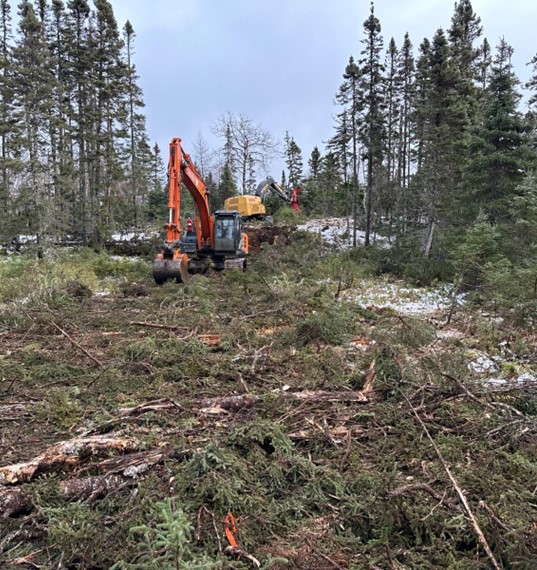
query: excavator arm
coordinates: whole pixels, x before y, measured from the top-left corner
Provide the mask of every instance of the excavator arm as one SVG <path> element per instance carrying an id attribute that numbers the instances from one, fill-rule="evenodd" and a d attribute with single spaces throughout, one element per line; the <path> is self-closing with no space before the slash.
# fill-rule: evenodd
<path id="1" fill-rule="evenodd" d="M 260 197 L 262 201 L 266 198 L 267 193 L 271 192 L 275 194 L 282 199 L 288 202 L 291 202 L 291 199 L 285 191 L 271 176 L 267 176 L 267 178 L 259 184 L 256 190 L 255 195 Z"/>
<path id="2" fill-rule="evenodd" d="M 170 144 L 170 153 L 168 170 L 169 174 L 169 221 L 166 227 L 167 243 L 171 246 L 179 242 L 181 237 L 180 215 L 181 201 L 181 183 L 185 186 L 192 196 L 194 200 L 198 214 L 196 221 L 196 229 L 198 240 L 198 250 L 210 246 L 213 240 L 214 229 L 209 207 L 209 194 L 202 179 L 189 155 L 183 151 L 180 138 L 173 138 Z"/>

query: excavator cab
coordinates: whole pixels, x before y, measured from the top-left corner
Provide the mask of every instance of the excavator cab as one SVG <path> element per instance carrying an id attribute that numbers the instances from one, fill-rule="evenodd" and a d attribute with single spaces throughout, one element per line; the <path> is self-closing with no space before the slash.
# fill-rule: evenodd
<path id="1" fill-rule="evenodd" d="M 242 231 L 242 219 L 238 211 L 220 210 L 215 213 L 214 220 L 214 249 L 215 255 L 224 255 L 235 254 L 241 249 Z"/>

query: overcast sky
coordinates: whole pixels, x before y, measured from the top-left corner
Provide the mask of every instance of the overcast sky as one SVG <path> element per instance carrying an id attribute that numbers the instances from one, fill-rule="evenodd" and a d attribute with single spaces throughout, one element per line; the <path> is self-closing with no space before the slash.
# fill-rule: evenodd
<path id="1" fill-rule="evenodd" d="M 181 136 L 186 152 L 191 152 L 199 132 L 213 149 L 220 144 L 210 130 L 218 117 L 228 111 L 247 115 L 282 141 L 286 130 L 293 136 L 303 152 L 305 167 L 314 145 L 323 150 L 324 142 L 332 135 L 334 115 L 337 111 L 333 101 L 350 55 L 359 56 L 363 22 L 369 15 L 370 0 L 111 0 L 120 26 L 129 18 L 137 34 L 135 60 L 145 96 L 148 133 L 151 139 L 159 143 L 166 158 L 168 142 L 175 136 Z M 513 61 L 520 79 L 526 80 L 531 69 L 525 65 L 537 52 L 537 0 L 474 0 L 473 7 L 481 18 L 485 36 L 494 47 L 502 35 L 515 49 Z M 393 35 L 399 47 L 407 30 L 416 49 L 424 37 L 431 38 L 439 27 L 449 28 L 454 4 L 454 0 L 376 0 L 375 11 L 381 23 L 385 46 Z M 274 162 L 271 173 L 278 179 L 283 165 L 281 160 Z"/>

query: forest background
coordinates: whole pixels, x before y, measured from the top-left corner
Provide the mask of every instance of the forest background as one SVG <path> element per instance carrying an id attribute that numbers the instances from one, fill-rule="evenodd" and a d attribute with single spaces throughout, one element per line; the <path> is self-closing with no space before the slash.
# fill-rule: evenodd
<path id="1" fill-rule="evenodd" d="M 437 279 L 455 280 L 459 288 L 498 293 L 499 299 L 517 304 L 523 312 L 532 314 L 537 288 L 537 220 L 536 153 L 537 55 L 530 63 L 531 79 L 522 85 L 512 66 L 513 50 L 505 38 L 492 47 L 469 0 L 456 1 L 449 28 L 440 28 L 416 47 L 409 35 L 386 41 L 373 4 L 362 28 L 360 51 L 348 59 L 339 87 L 335 85 L 334 132 L 324 147 L 321 140 L 306 160 L 292 133 L 273 133 L 237 109 L 214 119 L 213 132 L 222 143 L 219 149 L 210 149 L 202 135 L 188 147 L 211 192 L 214 209 L 229 195 L 252 192 L 274 157 L 283 157 L 282 186 L 301 187 L 301 209 L 306 216 L 348 216 L 352 221 L 349 232 L 365 231 L 364 243 L 381 272 L 387 271 L 425 283 Z M 161 224 L 166 212 L 166 175 L 161 149 L 147 137 L 143 96 L 134 62 L 135 32 L 130 22 L 118 26 L 110 1 L 21 1 L 17 6 L 17 25 L 13 26 L 10 2 L 0 1 L 0 202 L 3 206 L 0 239 L 5 243 L 20 235 L 36 236 L 37 242 L 75 240 L 98 248 L 113 231 L 147 227 L 148 223 Z M 386 235 L 392 247 L 379 251 L 370 247 L 377 235 Z"/>

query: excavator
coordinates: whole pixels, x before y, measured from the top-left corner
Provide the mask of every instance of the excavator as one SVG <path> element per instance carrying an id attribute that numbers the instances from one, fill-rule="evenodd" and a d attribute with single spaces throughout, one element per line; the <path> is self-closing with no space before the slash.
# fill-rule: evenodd
<path id="1" fill-rule="evenodd" d="M 219 210 L 211 214 L 208 191 L 190 156 L 183 150 L 180 138 L 172 138 L 169 149 L 168 177 L 169 183 L 168 196 L 169 218 L 165 226 L 166 238 L 162 252 L 158 253 L 153 264 L 153 278 L 158 285 L 174 279 L 178 282 L 187 282 L 191 273 L 204 272 L 210 268 L 218 270 L 229 268 L 245 269 L 248 250 L 248 235 L 243 232 L 242 219 L 239 212 L 231 209 Z M 187 223 L 187 230 L 182 233 L 181 222 L 181 192 L 183 184 L 192 196 L 197 210 L 194 225 Z"/>
<path id="2" fill-rule="evenodd" d="M 298 212 L 298 196 L 299 188 L 293 189 L 290 196 L 272 177 L 267 175 L 266 179 L 259 184 L 254 194 L 248 195 L 242 195 L 229 198 L 224 202 L 224 208 L 237 210 L 244 219 L 255 218 L 262 218 L 266 216 L 266 209 L 263 203 L 267 195 L 271 192 L 283 200 L 291 204 L 292 209 Z"/>

